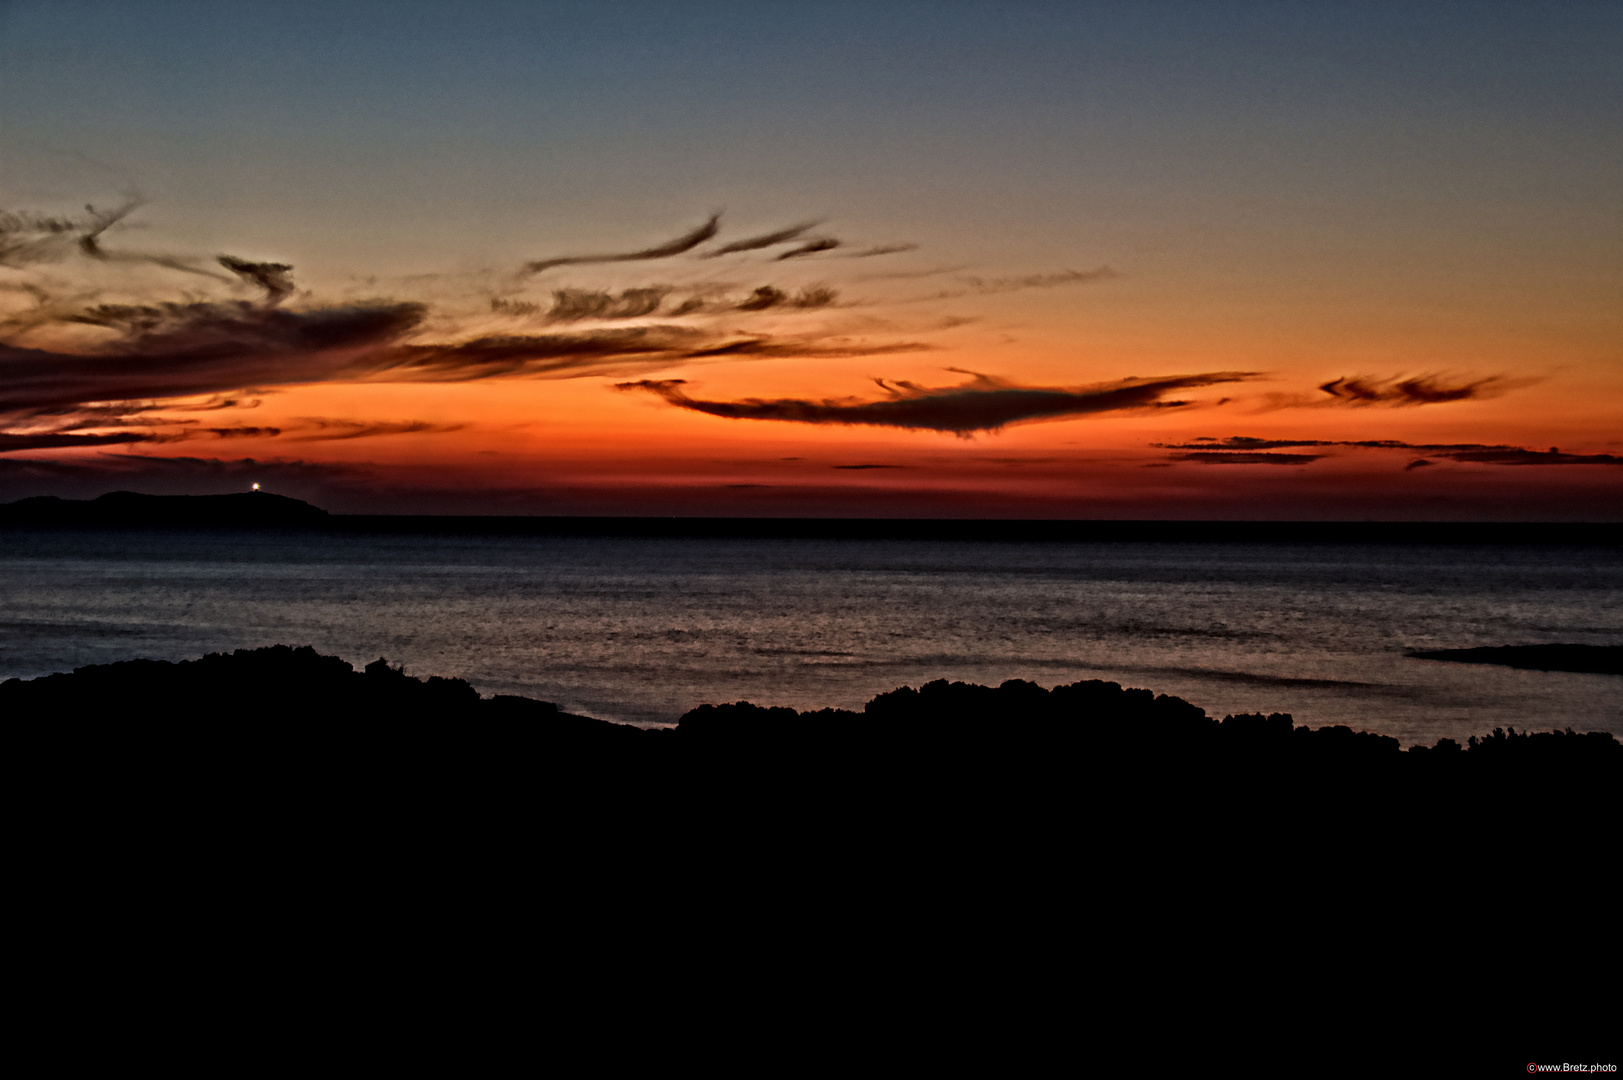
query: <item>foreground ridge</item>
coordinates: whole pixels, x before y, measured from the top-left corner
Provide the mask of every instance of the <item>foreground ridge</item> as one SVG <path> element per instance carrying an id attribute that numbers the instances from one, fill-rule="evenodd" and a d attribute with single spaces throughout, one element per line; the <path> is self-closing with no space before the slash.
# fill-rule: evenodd
<path id="1" fill-rule="evenodd" d="M 1402 749 L 1397 739 L 1343 726 L 1296 727 L 1290 714 L 1240 714 L 1216 720 L 1185 700 L 1095 679 L 1051 688 L 1015 679 L 994 687 L 941 680 L 877 695 L 860 713 L 835 708 L 804 712 L 743 702 L 699 706 L 684 714 L 675 729 L 644 729 L 562 712 L 554 704 L 513 696 L 483 697 L 463 679 L 411 676 L 381 657 L 358 673 L 347 661 L 302 647 L 279 645 L 181 662 L 133 660 L 0 684 L 0 702 L 12 724 L 39 733 L 100 727 L 104 739 L 138 731 L 147 740 L 164 730 L 206 728 L 210 742 L 244 737 L 268 722 L 291 734 L 321 723 L 321 740 L 328 746 L 409 722 L 442 725 L 440 740 L 466 739 L 469 721 L 481 722 L 480 731 L 527 739 L 537 748 L 607 748 L 633 754 L 769 757 L 781 763 L 847 763 L 904 751 L 915 759 L 1026 758 L 1025 767 L 1041 768 L 1053 753 L 1190 764 L 1382 769 L 1406 761 L 1539 764 L 1623 764 L 1623 745 L 1610 733 L 1563 730 L 1535 733 L 1495 730 L 1488 736 Z M 164 702 L 163 720 L 134 724 L 127 711 L 144 702 Z"/>

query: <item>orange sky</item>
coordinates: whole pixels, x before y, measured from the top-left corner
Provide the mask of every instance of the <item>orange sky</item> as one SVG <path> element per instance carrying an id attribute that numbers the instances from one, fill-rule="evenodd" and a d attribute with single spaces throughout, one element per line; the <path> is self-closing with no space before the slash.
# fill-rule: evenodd
<path id="1" fill-rule="evenodd" d="M 1396 11 L 1355 24 L 1236 4 L 1181 8 L 1153 27 L 1126 11 L 945 15 L 928 43 L 899 15 L 827 30 L 805 60 L 758 66 L 742 43 L 801 32 L 770 16 L 698 11 L 742 51 L 731 75 L 683 58 L 684 27 L 648 37 L 642 65 L 600 79 L 638 32 L 588 19 L 565 32 L 519 23 L 553 73 L 430 5 L 424 34 L 362 40 L 346 22 L 320 42 L 265 14 L 233 27 L 206 19 L 73 30 L 120 43 L 116 63 L 51 48 L 70 31 L 45 6 L 22 5 L 0 41 L 11 59 L 0 193 L 0 496 L 232 490 L 256 483 L 344 512 L 1615 520 L 1623 516 L 1623 161 L 1600 101 L 1618 82 L 1599 45 L 1617 21 L 1582 5 L 1531 24 L 1513 7 L 1483 6 L 1472 26 Z M 446 78 L 432 100 L 408 76 L 460 51 L 486 66 Z M 244 69 L 278 81 L 277 61 L 306 73 L 268 96 L 234 97 Z M 894 40 L 879 73 L 839 43 Z M 253 36 L 263 56 L 216 62 L 231 33 Z M 956 83 L 937 76 L 954 49 L 980 57 Z"/>

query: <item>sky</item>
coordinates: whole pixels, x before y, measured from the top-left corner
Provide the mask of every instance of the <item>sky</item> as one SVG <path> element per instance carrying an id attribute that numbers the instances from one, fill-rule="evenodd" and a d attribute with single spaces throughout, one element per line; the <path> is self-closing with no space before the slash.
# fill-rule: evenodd
<path id="1" fill-rule="evenodd" d="M 1623 6 L 1601 3 L 516 3 L 0 2 L 0 498 L 274 490 L 344 513 L 1347 520 L 1623 520 Z"/>

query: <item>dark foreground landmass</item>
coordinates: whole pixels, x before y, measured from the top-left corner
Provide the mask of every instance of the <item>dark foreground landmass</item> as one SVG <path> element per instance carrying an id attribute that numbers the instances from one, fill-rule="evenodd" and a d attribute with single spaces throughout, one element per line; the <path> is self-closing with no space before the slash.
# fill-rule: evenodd
<path id="1" fill-rule="evenodd" d="M 1536 670 L 1623 675 L 1623 646 L 1601 646 L 1577 644 L 1540 644 L 1527 645 L 1412 651 L 1407 655 L 1420 659 L 1502 666 Z"/>
<path id="2" fill-rule="evenodd" d="M 240 1011 L 241 986 L 267 980 L 301 1024 L 313 999 L 346 1029 L 375 987 L 428 1003 L 430 1025 L 457 999 L 552 1038 L 534 1018 L 560 996 L 579 996 L 623 1025 L 633 1006 L 658 1013 L 690 999 L 706 1062 L 762 1011 L 810 1016 L 765 1056 L 803 1056 L 802 1043 L 895 1024 L 910 1009 L 944 1017 L 927 1035 L 958 1057 L 967 1031 L 991 1042 L 1002 1065 L 1039 1033 L 1068 1039 L 1092 1016 L 1105 1054 L 1141 1062 L 1146 1045 L 1094 1016 L 1101 994 L 1140 1024 L 1179 1026 L 1227 1001 L 1252 1045 L 1279 1027 L 1325 1026 L 1327 1052 L 1344 1061 L 1372 1026 L 1334 1003 L 1377 1003 L 1401 1025 L 1430 1030 L 1442 973 L 1498 995 L 1526 969 L 1555 984 L 1563 1012 L 1608 999 L 1616 809 L 1623 745 L 1607 733 L 1505 731 L 1423 749 L 1343 726 L 1310 730 L 1277 713 L 1212 718 L 1187 701 L 1095 680 L 1065 686 L 932 684 L 877 695 L 861 712 L 702 704 L 671 729 L 644 730 L 565 713 L 542 701 L 481 695 L 460 679 L 414 678 L 380 660 L 361 670 L 310 649 L 279 646 L 177 663 L 131 661 L 0 685 L 0 764 L 6 780 L 14 936 L 47 952 L 53 979 L 74 986 L 112 970 L 112 998 L 169 1004 L 156 973 L 171 972 Z M 1533 1061 L 1522 1013 L 1472 1040 L 1505 1040 L 1504 1060 Z M 1557 714 L 1527 724 L 1561 728 Z"/>
<path id="3" fill-rule="evenodd" d="M 860 713 L 835 709 L 806 712 L 741 703 L 695 707 L 672 729 L 642 729 L 562 712 L 550 703 L 510 696 L 483 697 L 461 678 L 415 678 L 379 659 L 362 670 L 308 648 L 277 646 L 180 662 L 134 660 L 0 685 L 0 712 L 13 745 L 163 773 L 175 764 L 250 777 L 270 769 L 292 776 L 350 769 L 355 784 L 390 783 L 389 770 L 438 775 L 437 784 L 466 782 L 474 773 L 509 784 L 571 784 L 586 776 L 641 776 L 653 786 L 702 778 L 711 788 L 840 790 L 862 798 L 980 798 L 990 791 L 1021 797 L 1034 785 L 1051 794 L 1123 789 L 1141 781 L 1180 786 L 1155 798 L 1225 790 L 1240 782 L 1300 788 L 1335 779 L 1369 787 L 1426 785 L 1472 777 L 1499 782 L 1614 782 L 1623 772 L 1623 744 L 1606 732 L 1501 732 L 1403 749 L 1396 739 L 1340 726 L 1309 729 L 1285 714 L 1230 715 L 1219 721 L 1182 699 L 1094 680 L 1046 689 L 1023 680 L 992 687 L 940 681 L 878 695 Z M 1533 716 L 1528 726 L 1558 726 L 1561 718 Z"/>

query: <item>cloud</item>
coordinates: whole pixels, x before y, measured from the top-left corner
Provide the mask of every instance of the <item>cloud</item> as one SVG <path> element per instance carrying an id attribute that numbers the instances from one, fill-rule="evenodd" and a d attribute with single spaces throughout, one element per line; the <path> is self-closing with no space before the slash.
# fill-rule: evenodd
<path id="1" fill-rule="evenodd" d="M 1030 289 L 1044 289 L 1066 286 L 1098 283 L 1117 279 L 1124 276 L 1107 265 L 1087 271 L 1065 271 L 1014 277 L 986 278 L 975 276 L 958 278 L 962 287 L 913 298 L 912 302 L 949 299 L 972 295 L 990 295 Z"/>
<path id="2" fill-rule="evenodd" d="M 809 240 L 797 247 L 777 256 L 778 261 L 808 256 L 825 251 L 836 249 L 842 246 L 842 241 L 829 237 L 823 237 Z"/>
<path id="3" fill-rule="evenodd" d="M 1156 406 L 1171 391 L 1253 378 L 1252 373 L 1223 372 L 1127 381 L 1107 386 L 1082 388 L 1022 387 L 977 374 L 969 382 L 956 387 L 926 388 L 910 382 L 875 380 L 887 397 L 872 402 L 852 399 L 748 399 L 726 402 L 692 398 L 684 391 L 685 380 L 645 380 L 617 384 L 617 389 L 649 391 L 674 406 L 731 419 L 771 420 L 801 423 L 876 426 L 952 433 L 965 438 L 979 431 L 995 431 L 1007 425 L 1036 420 L 1057 419 Z"/>
<path id="4" fill-rule="evenodd" d="M 74 316 L 71 321 L 119 331 L 118 339 L 84 352 L 53 351 L 0 344 L 0 415 L 33 408 L 83 403 L 219 394 L 248 385 L 281 385 L 323 381 L 352 370 L 381 346 L 392 344 L 417 327 L 427 310 L 422 304 L 381 302 L 320 308 L 303 312 L 225 302 L 151 305 L 100 305 Z"/>
<path id="5" fill-rule="evenodd" d="M 837 294 L 832 289 L 825 286 L 815 286 L 801 290 L 793 295 L 772 286 L 765 286 L 755 289 L 752 295 L 734 306 L 737 311 L 759 311 L 777 307 L 788 307 L 806 309 L 826 306 L 834 302 Z"/>
<path id="6" fill-rule="evenodd" d="M 0 266 L 19 268 L 32 264 L 58 261 L 75 250 L 83 256 L 99 262 L 142 262 L 219 280 L 229 280 L 196 265 L 196 260 L 167 254 L 109 251 L 102 244 L 102 236 L 144 203 L 139 195 L 130 194 L 116 209 L 104 210 L 86 204 L 84 217 L 50 216 L 21 211 L 0 211 Z"/>
<path id="7" fill-rule="evenodd" d="M 880 245 L 857 251 L 847 253 L 844 258 L 866 258 L 896 253 L 901 253 L 918 249 L 919 245 L 915 243 L 900 243 L 898 244 Z"/>
<path id="8" fill-rule="evenodd" d="M 967 277 L 962 279 L 975 293 L 994 293 L 1036 288 L 1048 288 L 1116 279 L 1123 275 L 1108 266 L 1101 266 L 1091 271 L 1069 271 L 1004 278 L 985 279 L 978 277 Z"/>
<path id="9" fill-rule="evenodd" d="M 770 233 L 732 242 L 705 254 L 703 258 L 712 258 L 724 255 L 762 249 L 793 240 L 815 226 L 818 222 L 813 221 L 803 223 Z"/>
<path id="10" fill-rule="evenodd" d="M 1368 376 L 1342 377 L 1321 385 L 1319 389 L 1330 396 L 1335 403 L 1357 406 L 1383 405 L 1401 407 L 1443 403 L 1492 397 L 1508 388 L 1500 377 L 1492 376 L 1468 382 L 1448 382 L 1441 375 L 1410 376 L 1383 380 Z"/>
<path id="11" fill-rule="evenodd" d="M 1458 462 L 1497 465 L 1623 465 L 1623 457 L 1605 454 L 1567 454 L 1554 447 L 1541 451 L 1500 444 L 1419 444 L 1396 440 L 1346 440 L 1270 439 L 1242 436 L 1232 436 L 1224 439 L 1204 437 L 1185 443 L 1152 443 L 1155 448 L 1194 452 L 1171 455 L 1175 459 L 1213 464 L 1236 463 L 1272 463 L 1260 459 L 1279 459 L 1274 463 L 1304 464 L 1329 455 L 1302 455 L 1258 453 L 1283 448 L 1332 447 L 1419 452 Z M 1404 471 L 1433 466 L 1436 462 L 1422 458 L 1410 461 Z"/>
<path id="12" fill-rule="evenodd" d="M 77 219 L 38 214 L 25 211 L 0 211 L 0 266 L 17 268 L 34 263 L 52 261 L 62 257 L 73 245 L 76 238 L 91 227 L 90 223 Z"/>
<path id="13" fill-rule="evenodd" d="M 839 294 L 829 284 L 733 286 L 712 282 L 685 286 L 649 284 L 619 289 L 558 288 L 543 302 L 503 296 L 489 299 L 490 314 L 545 322 L 538 333 L 496 333 L 492 321 L 395 297 L 321 303 L 297 292 L 292 265 L 221 254 L 205 269 L 197 260 L 120 251 L 108 242 L 142 203 L 133 195 L 111 210 L 88 206 L 81 216 L 0 212 L 0 263 L 14 269 L 52 260 L 157 263 L 263 293 L 254 299 L 151 299 L 147 274 L 125 277 L 130 292 L 115 292 L 104 271 L 81 279 L 7 275 L 0 333 L 0 451 L 274 436 L 275 429 L 226 423 L 203 428 L 185 413 L 250 407 L 274 388 L 328 382 L 446 382 L 504 378 L 634 377 L 688 363 L 783 358 L 828 358 L 889 355 L 931 348 L 922 341 L 874 341 L 828 332 L 812 317 L 801 334 L 781 332 L 781 316 L 841 305 Z M 1081 390 L 1019 387 L 984 379 L 968 386 L 932 389 L 881 382 L 885 401 L 694 403 L 683 406 L 807 422 L 865 424 L 967 433 L 1025 421 L 1120 408 L 1181 406 L 1162 390 L 1145 383 Z M 570 264 L 668 259 L 691 251 L 718 236 L 721 216 L 712 214 L 703 224 L 667 242 L 635 251 L 541 259 L 526 265 L 528 274 Z M 796 258 L 839 248 L 839 240 L 811 234 L 813 221 L 723 244 L 709 256 L 789 246 L 779 257 Z M 430 429 L 344 422 L 361 426 L 285 430 L 280 437 L 301 440 L 353 438 Z M 1112 271 L 964 280 L 985 291 L 1060 284 Z M 850 250 L 855 259 L 912 248 L 910 244 Z"/>
<path id="14" fill-rule="evenodd" d="M 426 304 L 380 300 L 296 310 L 278 306 L 291 275 L 282 264 L 240 263 L 236 270 L 267 288 L 266 302 L 227 301 L 147 304 L 97 304 L 65 317 L 65 322 L 112 332 L 107 340 L 74 348 L 38 349 L 0 343 L 0 430 L 45 415 L 71 418 L 61 431 L 108 426 L 158 407 L 156 400 L 212 395 L 210 401 L 192 408 L 229 408 L 242 388 L 344 381 L 467 381 L 503 377 L 575 377 L 661 367 L 692 360 L 880 355 L 926 348 L 917 342 L 865 343 L 834 337 L 719 333 L 697 327 L 665 324 L 596 328 L 537 334 L 489 335 L 450 341 L 421 341 Z M 632 289 L 616 295 L 562 291 L 558 306 L 569 317 L 632 315 L 658 302 L 653 290 Z M 834 301 L 833 291 L 819 285 L 791 295 L 780 290 L 758 290 L 749 309 L 818 307 Z"/>
<path id="15" fill-rule="evenodd" d="M 864 470 L 908 468 L 908 466 L 897 465 L 893 464 L 850 464 L 848 465 L 835 465 L 831 467 L 838 470 Z"/>
<path id="16" fill-rule="evenodd" d="M 1191 461 L 1209 465 L 1284 465 L 1295 466 L 1309 464 L 1326 455 L 1258 452 L 1191 452 L 1172 455 L 1176 460 Z"/>
<path id="17" fill-rule="evenodd" d="M 1547 452 L 1518 448 L 1500 448 L 1454 452 L 1443 455 L 1456 461 L 1483 464 L 1520 466 L 1553 465 L 1623 465 L 1623 457 L 1606 454 L 1583 455 L 1563 453 L 1553 446 Z"/>
<path id="18" fill-rule="evenodd" d="M 554 291 L 552 307 L 547 315 L 548 322 L 567 322 L 595 319 L 611 320 L 637 318 L 649 315 L 657 311 L 669 289 L 661 287 L 642 287 L 623 290 L 618 297 L 607 291 L 564 289 Z"/>
<path id="19" fill-rule="evenodd" d="M 279 436 L 282 432 L 280 428 L 268 426 L 234 426 L 229 427 L 195 428 L 172 434 L 154 434 L 146 437 L 146 441 L 161 443 L 168 442 L 185 441 L 211 435 L 218 439 L 243 438 L 271 438 Z"/>
<path id="20" fill-rule="evenodd" d="M 264 288 L 267 293 L 267 303 L 273 307 L 294 291 L 291 274 L 294 267 L 287 264 L 245 261 L 228 255 L 220 255 L 217 260 L 221 265 L 246 281 Z"/>
<path id="21" fill-rule="evenodd" d="M 373 422 L 315 417 L 301 417 L 298 422 L 315 431 L 292 436 L 290 441 L 301 442 L 344 440 L 402 434 L 442 434 L 464 429 L 467 424 L 437 424 L 424 421 Z"/>
<path id="22" fill-rule="evenodd" d="M 664 299 L 677 290 L 670 286 L 650 286 L 624 289 L 619 294 L 606 290 L 561 289 L 553 291 L 553 303 L 544 315 L 547 323 L 626 320 L 657 315 L 667 318 L 736 311 L 757 312 L 773 308 L 806 310 L 829 306 L 837 300 L 838 294 L 833 288 L 820 284 L 808 286 L 792 293 L 773 285 L 763 285 L 742 296 L 727 295 L 725 287 L 707 286 L 693 291 L 670 308 L 664 308 Z M 523 317 L 539 315 L 543 309 L 537 303 L 497 297 L 490 300 L 490 310 L 498 314 Z"/>
<path id="23" fill-rule="evenodd" d="M 524 272 L 532 275 L 558 266 L 585 264 L 651 260 L 669 258 L 689 251 L 715 236 L 719 231 L 720 214 L 713 214 L 704 224 L 664 244 L 636 251 L 624 253 L 560 257 L 529 262 L 525 265 Z"/>
<path id="24" fill-rule="evenodd" d="M 0 453 L 36 449 L 60 449 L 148 441 L 153 437 L 145 433 L 130 432 L 107 434 L 77 434 L 54 432 L 32 433 L 0 433 Z"/>

